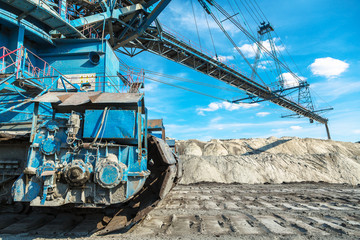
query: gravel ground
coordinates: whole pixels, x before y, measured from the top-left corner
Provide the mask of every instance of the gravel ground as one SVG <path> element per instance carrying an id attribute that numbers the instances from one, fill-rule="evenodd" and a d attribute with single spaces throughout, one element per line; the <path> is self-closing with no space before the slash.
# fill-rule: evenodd
<path id="1" fill-rule="evenodd" d="M 54 228 L 50 230 L 47 226 L 51 226 L 51 221 L 43 224 L 40 228 L 48 230 L 21 234 L 1 235 L 1 239 L 41 239 L 45 237 L 53 239 L 102 239 L 106 240 L 123 238 L 128 239 L 274 239 L 360 239 L 360 187 L 337 184 L 313 183 L 281 184 L 256 184 L 254 185 L 201 183 L 192 185 L 178 185 L 142 222 L 125 234 L 112 234 L 104 237 L 96 236 L 78 237 L 79 232 L 74 231 L 78 225 L 74 224 L 69 224 L 62 228 Z"/>

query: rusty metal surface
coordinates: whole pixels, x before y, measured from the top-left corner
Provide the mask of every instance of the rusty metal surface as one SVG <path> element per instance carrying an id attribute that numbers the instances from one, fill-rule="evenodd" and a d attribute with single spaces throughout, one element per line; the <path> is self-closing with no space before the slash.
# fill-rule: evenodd
<path id="1" fill-rule="evenodd" d="M 171 165 L 167 168 L 163 183 L 161 187 L 159 195 L 160 199 L 164 199 L 173 187 L 175 183 L 175 179 L 177 175 L 177 166 L 175 165 Z"/>
<path id="2" fill-rule="evenodd" d="M 94 95 L 99 94 L 96 92 L 81 92 L 77 93 L 74 93 L 65 95 L 61 95 L 57 97 L 61 100 L 60 106 L 74 106 L 84 104 L 90 102 L 90 101 L 89 97 Z"/>
<path id="3" fill-rule="evenodd" d="M 173 152 L 170 148 L 165 142 L 164 140 L 157 138 L 155 138 L 154 143 L 155 144 L 157 145 L 157 149 L 159 150 L 160 157 L 164 162 L 164 163 L 169 165 L 178 163 Z"/>
<path id="4" fill-rule="evenodd" d="M 49 92 L 41 96 L 34 99 L 33 102 L 40 102 L 55 103 L 59 103 L 61 102 L 59 98 L 60 96 L 65 95 L 69 95 L 68 93 L 60 92 Z"/>
<path id="5" fill-rule="evenodd" d="M 123 109 L 133 110 L 137 110 L 139 102 L 143 107 L 144 106 L 144 101 L 143 94 L 139 93 L 111 93 L 89 92 L 66 93 L 62 92 L 51 92 L 44 95 L 33 100 L 33 102 L 45 102 L 52 103 L 55 110 L 59 113 L 67 113 L 72 111 L 83 112 L 87 109 L 102 109 L 107 106 L 112 105 L 110 106 L 120 107 Z M 142 109 L 143 114 L 146 112 L 144 107 Z"/>
<path id="6" fill-rule="evenodd" d="M 89 97 L 92 103 L 136 103 L 140 101 L 143 101 L 143 98 L 144 94 L 140 93 L 102 93 L 100 94 L 99 94 L 92 96 Z"/>
<path id="7" fill-rule="evenodd" d="M 35 102 L 59 103 L 60 106 L 74 106 L 84 104 L 90 102 L 96 104 L 104 104 L 108 103 L 115 104 L 119 103 L 123 104 L 132 103 L 136 103 L 140 101 L 144 101 L 143 98 L 143 94 L 139 93 L 111 93 L 89 92 L 66 93 L 62 92 L 49 92 L 33 100 Z"/>
<path id="8" fill-rule="evenodd" d="M 149 159 L 153 159 L 154 163 L 153 165 L 148 167 L 151 172 L 151 174 L 142 190 L 125 206 L 121 207 L 119 211 L 111 218 L 106 217 L 103 222 L 107 222 L 106 224 L 102 225 L 100 230 L 99 235 L 104 235 L 113 232 L 126 232 L 133 226 L 140 221 L 154 208 L 159 204 L 161 199 L 163 199 L 176 183 L 177 173 L 177 159 L 175 159 L 174 155 L 168 152 L 167 150 L 171 151 L 169 147 L 160 139 L 150 135 L 148 139 L 149 145 Z M 172 160 L 165 159 L 170 156 Z"/>
<path id="9" fill-rule="evenodd" d="M 148 130 L 151 131 L 159 131 L 163 129 L 164 129 L 163 120 L 161 119 L 151 119 L 149 120 L 148 121 Z"/>

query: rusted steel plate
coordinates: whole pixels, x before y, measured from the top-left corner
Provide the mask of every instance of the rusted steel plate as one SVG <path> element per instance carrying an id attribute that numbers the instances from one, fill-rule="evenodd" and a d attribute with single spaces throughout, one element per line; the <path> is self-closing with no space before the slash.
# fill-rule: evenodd
<path id="1" fill-rule="evenodd" d="M 144 102 L 143 93 L 111 93 L 89 92 L 78 92 L 74 93 L 54 92 L 49 92 L 33 100 L 33 102 L 42 102 L 55 103 L 59 103 L 59 106 L 75 106 L 87 103 L 102 104 L 126 104 L 133 103 L 137 104 L 140 101 Z"/>
<path id="2" fill-rule="evenodd" d="M 92 103 L 136 103 L 143 99 L 143 95 L 145 94 L 139 93 L 102 93 L 97 95 L 89 96 L 89 98 Z"/>
<path id="3" fill-rule="evenodd" d="M 33 102 L 40 102 L 55 103 L 59 103 L 61 102 L 58 96 L 69 95 L 68 93 L 61 92 L 50 92 L 34 99 Z"/>
<path id="4" fill-rule="evenodd" d="M 170 165 L 166 171 L 166 173 L 161 187 L 159 195 L 160 199 L 164 199 L 166 195 L 167 195 L 174 185 L 175 179 L 177 175 L 177 169 L 176 165 Z"/>
<path id="5" fill-rule="evenodd" d="M 154 141 L 157 146 L 157 148 L 161 156 L 161 158 L 164 163 L 169 165 L 176 164 L 177 162 L 172 151 L 169 147 L 165 142 L 164 140 L 157 138 L 154 137 Z"/>
<path id="6" fill-rule="evenodd" d="M 163 129 L 164 129 L 163 120 L 161 119 L 150 119 L 152 120 L 148 120 L 148 129 L 154 131 L 159 131 Z"/>
<path id="7" fill-rule="evenodd" d="M 100 94 L 97 92 L 77 92 L 79 93 L 74 93 L 67 95 L 62 95 L 57 97 L 61 100 L 61 104 L 58 105 L 60 106 L 74 106 L 84 104 L 90 102 L 90 101 L 89 97 Z"/>

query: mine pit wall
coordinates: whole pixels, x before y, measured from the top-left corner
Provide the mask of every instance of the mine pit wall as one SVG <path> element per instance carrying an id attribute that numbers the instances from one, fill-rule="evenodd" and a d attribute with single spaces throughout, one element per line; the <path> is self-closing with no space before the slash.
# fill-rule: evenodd
<path id="1" fill-rule="evenodd" d="M 271 137 L 266 139 L 247 139 L 213 140 L 206 142 L 195 140 L 177 141 L 176 146 L 184 165 L 184 176 L 179 184 L 192 184 L 202 182 L 231 183 L 237 183 L 260 184 L 267 183 L 312 182 L 343 183 L 353 185 L 360 184 L 360 144 L 356 143 L 342 142 L 307 138 L 303 139 L 286 137 L 280 138 Z"/>

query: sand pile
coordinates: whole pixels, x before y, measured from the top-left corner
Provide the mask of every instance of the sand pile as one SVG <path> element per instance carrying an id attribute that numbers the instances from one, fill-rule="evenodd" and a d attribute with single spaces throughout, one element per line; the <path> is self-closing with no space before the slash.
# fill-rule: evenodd
<path id="1" fill-rule="evenodd" d="M 317 182 L 322 181 L 332 183 L 337 183 L 360 184 L 360 144 L 356 143 L 340 142 L 328 140 L 311 139 L 289 138 L 278 138 L 273 137 L 265 139 L 244 139 L 222 140 L 212 140 L 208 142 L 204 142 L 196 140 L 177 141 L 177 146 L 180 157 L 183 161 L 184 165 L 184 174 L 181 184 L 188 184 L 202 182 L 235 183 L 270 183 L 299 182 L 308 181 Z"/>

